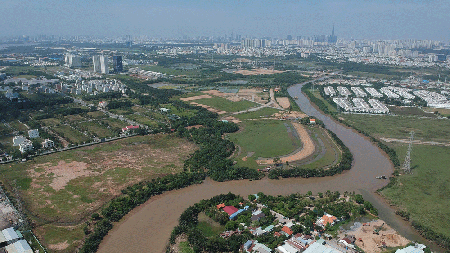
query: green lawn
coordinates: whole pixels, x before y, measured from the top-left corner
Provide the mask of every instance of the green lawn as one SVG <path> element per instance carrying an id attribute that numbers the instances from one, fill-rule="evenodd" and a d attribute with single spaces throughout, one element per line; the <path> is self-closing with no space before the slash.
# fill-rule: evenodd
<path id="1" fill-rule="evenodd" d="M 87 142 L 89 141 L 89 137 L 74 129 L 69 126 L 65 125 L 61 125 L 57 127 L 53 127 L 52 130 L 54 131 L 64 138 L 68 140 L 72 143 L 80 143 Z"/>
<path id="2" fill-rule="evenodd" d="M 338 163 L 341 156 L 341 154 L 336 144 L 328 135 L 324 129 L 316 127 L 312 127 L 308 129 L 310 129 L 312 134 L 311 138 L 317 143 L 315 147 L 319 149 L 319 153 L 314 157 L 319 156 L 322 147 L 318 143 L 318 137 L 323 141 L 324 147 L 323 147 L 326 151 L 322 158 L 318 159 L 318 160 L 308 164 L 302 165 L 300 167 L 307 168 L 328 168 L 337 163 Z M 336 156 L 337 155 L 338 159 L 336 162 Z M 317 133 L 317 137 L 315 136 Z"/>
<path id="3" fill-rule="evenodd" d="M 194 251 L 187 241 L 183 241 L 185 242 L 180 242 L 179 247 L 181 251 L 181 253 L 194 253 Z"/>
<path id="4" fill-rule="evenodd" d="M 388 198 L 394 204 L 406 209 L 411 215 L 411 219 L 415 220 L 432 228 L 436 231 L 444 234 L 450 237 L 450 218 L 450 179 L 450 172 L 449 168 L 450 160 L 450 147 L 446 147 L 422 145 L 414 145 L 411 156 L 411 162 L 412 174 L 403 175 L 399 177 L 399 183 L 393 187 L 383 190 L 382 194 Z M 397 144 L 395 148 L 398 153 L 400 161 L 403 161 L 406 153 L 407 146 Z"/>
<path id="5" fill-rule="evenodd" d="M 245 100 L 244 100 L 237 102 L 233 102 L 224 98 L 218 97 L 214 97 L 210 98 L 205 98 L 192 101 L 200 104 L 207 105 L 216 109 L 228 112 L 236 112 L 245 110 L 258 105 L 257 103 L 252 102 Z"/>
<path id="6" fill-rule="evenodd" d="M 203 233 L 206 237 L 216 236 L 217 235 L 224 231 L 224 226 L 222 226 L 217 222 L 216 222 L 207 216 L 203 213 L 200 213 L 198 217 L 198 227 Z"/>
<path id="7" fill-rule="evenodd" d="M 269 158 L 279 156 L 287 155 L 300 147 L 301 141 L 297 138 L 291 138 L 284 123 L 288 123 L 292 131 L 296 131 L 288 121 L 270 120 L 261 120 L 257 121 L 244 121 L 241 125 L 241 131 L 231 134 L 226 137 L 241 147 L 241 154 L 236 159 L 239 166 L 245 166 L 253 168 L 257 167 L 255 160 L 260 157 Z M 247 156 L 248 152 L 255 152 L 252 156 L 247 158 L 247 162 L 242 160 L 243 157 Z"/>
<path id="8" fill-rule="evenodd" d="M 357 128 L 365 131 L 376 137 L 382 137 L 399 138 L 404 139 L 409 137 L 409 132 L 413 130 L 415 133 L 415 139 L 418 139 L 426 141 L 450 141 L 450 120 L 446 119 L 419 118 L 415 117 L 380 115 L 366 115 L 344 114 L 339 115 L 349 123 Z"/>
<path id="9" fill-rule="evenodd" d="M 236 115 L 232 115 L 235 117 L 241 120 L 248 119 L 257 119 L 262 118 L 269 117 L 275 113 L 279 112 L 279 110 L 273 108 L 267 107 L 266 107 L 259 110 L 250 112 L 243 113 Z"/>
<path id="10" fill-rule="evenodd" d="M 103 138 L 110 137 L 118 135 L 111 130 L 106 127 L 101 125 L 96 121 L 90 121 L 88 122 L 83 122 L 79 124 L 78 125 L 79 128 L 85 130 L 99 138 Z"/>
<path id="11" fill-rule="evenodd" d="M 314 92 L 310 89 L 309 91 L 316 97 L 323 101 L 325 105 L 327 105 L 329 112 L 337 112 L 337 111 L 336 107 L 332 105 L 320 95 L 320 93 L 318 89 L 322 89 L 324 87 L 318 87 Z"/>

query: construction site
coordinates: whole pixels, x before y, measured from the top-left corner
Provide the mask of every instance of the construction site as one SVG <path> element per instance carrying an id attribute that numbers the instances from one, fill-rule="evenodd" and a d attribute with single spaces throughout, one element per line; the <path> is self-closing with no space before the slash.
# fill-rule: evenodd
<path id="1" fill-rule="evenodd" d="M 373 253 L 382 252 L 384 249 L 393 247 L 406 246 L 410 241 L 405 238 L 388 225 L 382 220 L 374 220 L 364 223 L 356 222 L 347 230 L 342 229 L 339 234 L 339 238 L 347 237 L 351 237 L 355 240 L 354 244 L 363 250 L 367 253 Z"/>

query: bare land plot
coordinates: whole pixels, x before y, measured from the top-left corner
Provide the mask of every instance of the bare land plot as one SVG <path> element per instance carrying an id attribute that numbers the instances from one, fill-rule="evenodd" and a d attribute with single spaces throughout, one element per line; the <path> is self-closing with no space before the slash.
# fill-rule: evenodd
<path id="1" fill-rule="evenodd" d="M 285 97 L 278 97 L 277 99 L 276 97 L 277 102 L 282 108 L 287 109 L 290 107 L 290 103 L 289 98 Z"/>
<path id="2" fill-rule="evenodd" d="M 399 233 L 389 226 L 382 220 L 376 220 L 369 222 L 365 223 L 364 222 L 365 226 L 360 226 L 354 231 L 346 231 L 346 234 L 350 235 L 354 235 L 356 239 L 355 245 L 364 250 L 364 252 L 371 253 L 377 253 L 383 251 L 381 247 L 384 242 L 387 247 L 391 247 L 406 246 L 410 241 L 403 237 Z M 372 232 L 377 228 L 380 228 L 381 230 L 378 235 Z M 340 237 L 344 237 L 346 235 L 341 233 Z"/>
<path id="3" fill-rule="evenodd" d="M 240 70 L 234 71 L 235 74 L 250 75 L 269 75 L 273 74 L 282 73 L 286 71 L 273 70 L 269 69 L 253 69 L 251 70 Z"/>
<path id="4" fill-rule="evenodd" d="M 17 163 L 0 166 L 0 178 L 9 189 L 15 185 L 19 188 L 20 196 L 29 215 L 36 225 L 36 230 L 47 247 L 54 248 L 54 252 L 74 252 L 64 247 L 75 241 L 83 239 L 82 228 L 77 225 L 114 197 L 120 195 L 121 189 L 138 182 L 173 173 L 177 173 L 182 171 L 184 160 L 197 148 L 194 144 L 174 136 L 162 135 L 139 136 L 58 153 L 46 156 L 37 157 L 25 163 Z M 59 235 L 55 231 L 71 230 L 72 227 L 66 224 L 75 225 L 72 239 Z M 58 246 L 65 250 L 57 250 Z"/>

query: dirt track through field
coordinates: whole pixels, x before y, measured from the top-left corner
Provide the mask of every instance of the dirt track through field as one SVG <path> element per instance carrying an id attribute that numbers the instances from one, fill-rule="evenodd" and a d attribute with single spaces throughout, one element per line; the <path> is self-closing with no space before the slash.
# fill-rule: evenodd
<path id="1" fill-rule="evenodd" d="M 299 135 L 302 142 L 302 149 L 296 153 L 293 154 L 285 157 L 281 157 L 281 161 L 282 163 L 298 161 L 303 159 L 313 154 L 315 150 L 315 146 L 313 142 L 305 128 L 301 124 L 297 123 L 292 123 L 292 124 L 296 130 Z M 257 163 L 261 165 L 266 165 L 273 164 L 273 158 L 270 158 L 266 159 L 262 159 L 256 160 Z"/>

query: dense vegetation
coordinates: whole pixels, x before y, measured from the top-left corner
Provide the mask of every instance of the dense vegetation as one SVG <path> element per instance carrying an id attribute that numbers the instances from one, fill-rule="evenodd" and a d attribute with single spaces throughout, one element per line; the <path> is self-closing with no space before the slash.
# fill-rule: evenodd
<path id="1" fill-rule="evenodd" d="M 187 109 L 189 108 L 198 110 L 195 116 L 191 117 L 183 117 L 173 122 L 172 127 L 177 130 L 178 136 L 187 138 L 201 147 L 185 161 L 185 169 L 193 172 L 206 171 L 209 177 L 217 181 L 223 181 L 239 179 L 259 179 L 260 175 L 256 170 L 245 167 L 238 167 L 233 165 L 233 161 L 227 158 L 235 151 L 235 146 L 233 142 L 223 139 L 222 135 L 226 133 L 232 133 L 238 131 L 239 127 L 234 123 L 230 122 L 222 122 L 217 119 L 218 115 L 203 108 L 195 107 L 179 102 L 173 102 L 174 106 Z M 198 128 L 185 129 L 188 126 L 192 126 L 195 125 L 201 125 L 204 127 Z"/>

